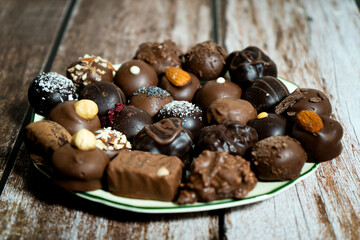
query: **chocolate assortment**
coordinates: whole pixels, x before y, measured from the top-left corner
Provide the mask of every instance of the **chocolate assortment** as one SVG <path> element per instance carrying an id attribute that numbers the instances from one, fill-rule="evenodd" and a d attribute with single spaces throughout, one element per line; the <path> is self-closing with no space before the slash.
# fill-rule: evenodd
<path id="1" fill-rule="evenodd" d="M 224 48 L 211 41 L 198 43 L 183 53 L 172 40 L 161 42 L 146 42 L 139 45 L 133 59 L 125 62 L 117 69 L 108 61 L 100 57 L 87 54 L 75 60 L 65 70 L 67 78 L 58 73 L 43 73 L 35 77 L 28 88 L 28 99 L 35 112 L 46 118 L 28 125 L 25 129 L 25 143 L 34 162 L 46 167 L 52 180 L 61 187 L 71 191 L 90 191 L 100 189 L 122 197 L 174 202 L 181 205 L 200 201 L 205 202 L 229 198 L 242 199 L 261 181 L 286 181 L 298 178 L 306 162 L 318 163 L 331 160 L 341 155 L 343 130 L 339 122 L 331 117 L 332 107 L 327 96 L 319 90 L 308 88 L 300 88 L 290 93 L 282 80 L 277 79 L 277 67 L 273 60 L 258 48 L 253 46 L 228 54 Z"/>

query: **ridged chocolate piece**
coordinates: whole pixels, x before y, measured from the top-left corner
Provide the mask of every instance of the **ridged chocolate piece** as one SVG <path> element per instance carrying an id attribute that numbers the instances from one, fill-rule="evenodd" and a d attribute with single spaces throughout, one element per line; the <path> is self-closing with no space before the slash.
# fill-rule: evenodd
<path id="1" fill-rule="evenodd" d="M 280 103 L 283 99 L 289 95 L 289 92 L 284 84 L 276 78 L 267 76 L 255 80 L 250 87 L 247 88 L 244 92 L 242 98 L 248 101 L 255 107 L 258 112 L 273 112 L 276 105 Z"/>
<path id="2" fill-rule="evenodd" d="M 224 151 L 234 155 L 238 155 L 242 156 L 245 154 L 246 150 L 250 148 L 257 142 L 258 138 L 257 132 L 252 128 L 233 120 L 226 120 L 220 125 L 213 125 L 205 127 L 200 131 L 199 140 L 196 145 L 195 149 L 197 154 L 198 154 L 205 150 L 216 151 Z"/>
<path id="3" fill-rule="evenodd" d="M 307 159 L 307 156 L 305 151 L 299 142 L 295 139 L 288 136 L 274 136 L 263 139 L 254 145 L 251 152 L 251 161 L 253 165 L 253 169 L 258 179 L 266 181 L 272 181 L 293 180 L 300 176 L 301 170 Z"/>
<path id="4" fill-rule="evenodd" d="M 229 55 L 226 59 L 226 65 L 230 75 L 232 81 L 236 83 L 243 89 L 248 88 L 255 79 L 260 78 L 264 76 L 268 76 L 277 77 L 277 68 L 274 62 L 262 51 L 258 47 L 250 46 L 241 51 L 235 51 L 229 54 Z"/>
<path id="5" fill-rule="evenodd" d="M 247 125 L 253 128 L 257 131 L 258 135 L 258 139 L 259 141 L 265 138 L 272 136 L 283 136 L 288 135 L 287 132 L 287 120 L 284 116 L 278 115 L 274 113 L 267 113 L 269 114 L 265 117 L 260 119 L 256 118 L 250 121 Z"/>
<path id="6" fill-rule="evenodd" d="M 204 151 L 200 156 L 195 159 L 190 173 L 185 184 L 185 189 L 181 191 L 178 199 L 178 203 L 181 204 L 193 203 L 197 201 L 208 202 L 215 200 L 230 198 L 235 198 L 240 199 L 245 197 L 248 193 L 251 190 L 255 187 L 257 180 L 254 173 L 250 170 L 250 163 L 241 157 L 231 155 L 225 152 L 218 152 Z"/>
<path id="7" fill-rule="evenodd" d="M 168 156 L 160 154 L 153 154 L 149 152 L 123 150 L 109 164 L 106 171 L 106 175 L 108 184 L 108 188 L 110 192 L 116 195 L 124 197 L 165 201 L 173 201 L 178 191 L 182 175 L 183 162 L 175 156 Z"/>

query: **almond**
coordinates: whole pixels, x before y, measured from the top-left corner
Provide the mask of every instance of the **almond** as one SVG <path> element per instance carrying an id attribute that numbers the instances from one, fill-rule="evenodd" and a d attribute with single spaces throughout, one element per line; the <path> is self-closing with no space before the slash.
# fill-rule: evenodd
<path id="1" fill-rule="evenodd" d="M 170 67 L 165 70 L 165 74 L 167 78 L 173 85 L 178 87 L 183 86 L 189 83 L 191 76 L 185 71 L 179 68 L 174 67 Z"/>
<path id="2" fill-rule="evenodd" d="M 319 115 L 312 111 L 308 110 L 302 110 L 296 115 L 295 120 L 296 125 L 309 132 L 313 132 L 312 133 L 320 131 L 323 127 L 323 122 Z"/>

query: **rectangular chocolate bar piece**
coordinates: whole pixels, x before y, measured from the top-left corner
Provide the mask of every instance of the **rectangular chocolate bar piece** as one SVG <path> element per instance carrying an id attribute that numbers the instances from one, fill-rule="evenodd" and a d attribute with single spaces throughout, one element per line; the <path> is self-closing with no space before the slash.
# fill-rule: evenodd
<path id="1" fill-rule="evenodd" d="M 181 181 L 183 166 L 184 166 L 181 160 L 174 156 L 169 156 L 147 152 L 122 150 L 109 164 L 106 172 L 109 191 L 114 194 L 119 196 L 133 198 L 154 200 L 167 201 L 173 201 L 177 193 Z"/>

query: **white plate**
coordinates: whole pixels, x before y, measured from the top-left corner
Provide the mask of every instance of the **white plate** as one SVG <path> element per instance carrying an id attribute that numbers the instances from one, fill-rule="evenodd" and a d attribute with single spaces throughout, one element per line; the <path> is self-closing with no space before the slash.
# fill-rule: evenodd
<path id="1" fill-rule="evenodd" d="M 253 203 L 265 200 L 270 198 L 290 188 L 316 170 L 319 164 L 313 163 L 306 163 L 302 169 L 300 177 L 294 180 L 290 181 L 264 182 L 259 181 L 254 189 L 243 199 L 228 199 L 215 201 L 208 203 L 198 202 L 198 203 L 183 205 L 179 205 L 173 202 L 168 202 L 138 199 L 126 198 L 117 196 L 103 190 L 99 190 L 84 192 L 72 192 L 76 195 L 80 197 L 91 201 L 96 202 L 116 208 L 141 213 L 181 213 L 205 211 L 234 207 Z M 293 92 L 298 86 L 291 82 L 279 77 L 279 78 L 286 86 L 290 92 Z M 37 165 L 34 163 L 37 169 L 48 177 L 51 178 L 42 167 Z M 42 116 L 35 114 L 34 121 L 38 121 L 44 118 Z"/>

